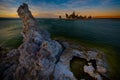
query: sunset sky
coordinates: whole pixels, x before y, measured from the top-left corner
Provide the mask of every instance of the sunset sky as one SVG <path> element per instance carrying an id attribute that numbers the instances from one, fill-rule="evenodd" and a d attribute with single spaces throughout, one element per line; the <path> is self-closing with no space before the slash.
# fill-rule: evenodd
<path id="1" fill-rule="evenodd" d="M 10 17 L 8 18 L 14 17 L 14 18 L 18 17 L 17 12 L 16 13 L 18 6 L 24 2 L 28 4 L 31 11 L 34 16 L 40 18 L 57 18 L 60 14 L 63 17 L 65 17 L 65 13 L 71 14 L 74 10 L 77 14 L 85 16 L 84 15 L 88 16 L 90 15 L 94 17 L 102 17 L 117 18 L 119 17 L 120 19 L 120 0 L 0 0 L 0 17 Z"/>

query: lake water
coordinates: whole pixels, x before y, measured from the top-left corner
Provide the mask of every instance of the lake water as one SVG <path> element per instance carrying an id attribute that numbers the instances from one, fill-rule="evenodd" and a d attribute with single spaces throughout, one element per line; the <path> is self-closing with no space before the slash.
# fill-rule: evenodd
<path id="1" fill-rule="evenodd" d="M 107 60 L 110 66 L 111 71 L 110 73 L 111 77 L 115 80 L 119 80 L 120 78 L 118 74 L 120 74 L 120 68 L 119 70 L 120 64 L 120 57 L 119 59 L 120 53 L 120 19 L 100 19 L 82 20 L 68 20 L 50 19 L 39 19 L 38 18 L 39 28 L 48 30 L 53 36 L 70 38 L 79 40 L 86 41 L 97 44 L 107 45 L 108 48 L 106 49 L 110 52 L 107 52 Z M 4 46 L 8 47 L 17 48 L 22 42 L 22 36 L 20 32 L 22 31 L 22 21 L 19 19 L 0 19 L 0 46 Z M 115 51 L 108 47 L 111 46 L 116 49 L 117 52 L 113 52 Z M 93 43 L 92 45 L 94 45 Z"/>
<path id="2" fill-rule="evenodd" d="M 99 19 L 83 20 L 67 20 L 51 19 L 38 19 L 38 23 L 39 23 L 41 29 L 45 29 L 49 31 L 52 35 L 57 36 L 63 36 L 65 37 L 77 39 L 84 40 L 100 44 L 111 45 L 111 46 L 120 47 L 120 19 Z M 7 43 L 11 43 L 11 40 L 15 42 L 15 41 L 19 39 L 20 33 L 22 30 L 22 21 L 18 19 L 1 19 L 0 22 L 0 45 L 7 45 Z M 11 45 L 12 47 L 12 44 Z"/>

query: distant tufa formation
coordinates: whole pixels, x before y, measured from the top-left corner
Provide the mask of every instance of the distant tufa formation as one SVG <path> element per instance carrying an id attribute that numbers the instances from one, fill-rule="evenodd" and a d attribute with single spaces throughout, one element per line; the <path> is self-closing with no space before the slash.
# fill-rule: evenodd
<path id="1" fill-rule="evenodd" d="M 69 15 L 66 13 L 65 15 L 67 20 L 68 19 L 91 19 L 93 17 L 91 16 L 87 16 L 89 17 L 85 16 L 80 15 L 80 17 L 77 13 L 76 15 L 74 11 L 73 13 Z M 59 16 L 60 19 L 63 17 Z"/>
<path id="2" fill-rule="evenodd" d="M 0 60 L 0 79 L 3 80 L 77 80 L 77 79 L 71 71 L 70 68 L 70 62 L 73 58 L 74 56 L 85 59 L 88 63 L 87 65 L 81 66 L 83 69 L 84 73 L 87 73 L 92 79 L 90 80 L 97 79 L 95 80 L 100 80 L 104 79 L 103 75 L 104 76 L 106 77 L 107 67 L 104 56 L 101 52 L 95 50 L 81 51 L 75 47 L 78 47 L 78 45 L 74 46 L 70 45 L 66 42 L 60 42 L 53 40 L 50 38 L 50 34 L 46 31 L 42 30 L 38 30 L 38 26 L 37 22 L 33 16 L 32 15 L 28 8 L 28 5 L 24 3 L 24 4 L 19 7 L 17 13 L 18 11 L 18 14 L 22 20 L 24 25 L 22 34 L 24 39 L 23 43 L 17 48 L 19 49 L 14 49 L 8 53 L 5 57 Z M 89 61 L 94 60 L 95 62 L 94 64 L 92 64 L 94 63 Z M 84 78 L 81 79 L 84 80 Z"/>

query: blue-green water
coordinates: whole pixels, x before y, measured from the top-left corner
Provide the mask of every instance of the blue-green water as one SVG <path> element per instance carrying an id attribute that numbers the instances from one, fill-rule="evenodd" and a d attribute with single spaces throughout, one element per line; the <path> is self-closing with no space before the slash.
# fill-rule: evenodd
<path id="1" fill-rule="evenodd" d="M 85 40 L 96 43 L 101 44 L 109 45 L 117 47 L 120 47 L 120 19 L 99 19 L 83 20 L 67 20 L 51 19 L 38 19 L 38 22 L 40 26 L 40 28 L 48 30 L 52 35 L 57 36 L 61 36 L 77 39 Z M 0 20 L 0 44 L 3 45 L 7 45 L 8 41 L 13 38 L 20 36 L 20 32 L 22 31 L 22 21 L 18 19 L 7 19 L 9 20 L 3 19 L 5 20 Z M 14 40 L 16 40 L 15 38 Z"/>
<path id="2" fill-rule="evenodd" d="M 59 36 L 63 36 L 71 38 L 75 38 L 85 40 L 96 43 L 110 45 L 120 47 L 120 20 L 104 19 L 100 19 L 84 20 L 61 20 L 53 19 L 55 20 L 51 19 L 47 20 L 45 19 L 40 19 L 39 22 L 40 25 L 54 35 Z"/>
<path id="3" fill-rule="evenodd" d="M 5 19 L 4 20 L 0 20 L 0 46 L 10 47 L 11 48 L 15 48 L 17 44 L 17 46 L 21 43 L 17 43 L 21 41 L 21 39 L 18 39 L 22 37 L 21 33 L 22 29 L 22 22 L 20 20 L 16 19 L 7 19 L 9 20 Z"/>
<path id="4" fill-rule="evenodd" d="M 106 51 L 103 47 L 103 49 L 107 55 L 107 60 L 110 66 L 111 71 L 110 72 L 111 78 L 117 80 L 119 80 L 120 79 L 118 74 L 120 74 L 120 68 L 119 70 L 120 64 L 120 58 L 119 60 L 120 52 L 120 19 L 100 19 L 82 20 L 68 20 L 50 19 L 37 19 L 39 24 L 39 28 L 41 29 L 45 29 L 49 31 L 52 35 L 52 36 L 59 37 L 63 37 L 68 38 L 85 41 L 92 43 L 92 45 L 96 44 L 100 44 L 105 45 L 107 46 Z M 22 42 L 22 34 L 21 36 L 22 28 L 22 21 L 19 19 L 0 19 L 0 46 L 3 46 L 13 48 L 17 48 Z M 113 50 L 113 48 L 115 49 L 117 50 Z M 111 47 L 112 45 L 112 49 Z"/>

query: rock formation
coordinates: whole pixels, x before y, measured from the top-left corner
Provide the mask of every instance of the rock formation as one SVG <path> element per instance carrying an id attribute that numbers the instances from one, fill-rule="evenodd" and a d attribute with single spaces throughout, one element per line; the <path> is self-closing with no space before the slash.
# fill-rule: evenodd
<path id="1" fill-rule="evenodd" d="M 98 80 L 102 79 L 102 75 L 106 76 L 107 68 L 106 63 L 104 60 L 103 54 L 97 51 L 90 51 L 84 52 L 76 49 L 72 47 L 67 43 L 65 45 L 65 42 L 60 42 L 53 40 L 50 38 L 50 34 L 46 31 L 44 30 L 40 30 L 39 31 L 37 22 L 29 10 L 28 5 L 24 3 L 24 4 L 19 7 L 17 11 L 18 13 L 18 14 L 22 20 L 24 25 L 22 34 L 24 39 L 22 44 L 17 48 L 19 49 L 14 49 L 7 54 L 5 58 L 0 61 L 0 76 L 1 80 L 77 80 L 72 72 L 71 73 L 70 66 L 70 62 L 74 56 L 75 56 L 86 59 L 86 61 L 87 61 L 93 65 L 91 65 L 94 71 L 93 70 L 93 74 L 97 73 L 96 75 L 92 76 L 91 75 L 91 74 L 88 69 L 87 71 L 86 69 L 88 66 L 86 65 L 80 67 L 84 67 L 84 71 L 90 75 L 91 77 L 95 78 Z M 90 60 L 96 60 L 96 63 L 93 64 Z M 100 75 L 97 77 L 95 76 Z M 99 76 L 100 78 L 100 79 L 98 78 Z"/>
<path id="2" fill-rule="evenodd" d="M 78 19 L 91 19 L 93 17 L 91 16 L 87 16 L 89 17 L 76 14 L 73 10 L 73 13 L 68 15 L 67 12 L 65 15 L 67 20 L 68 19 L 74 20 L 75 18 L 75 20 Z"/>

